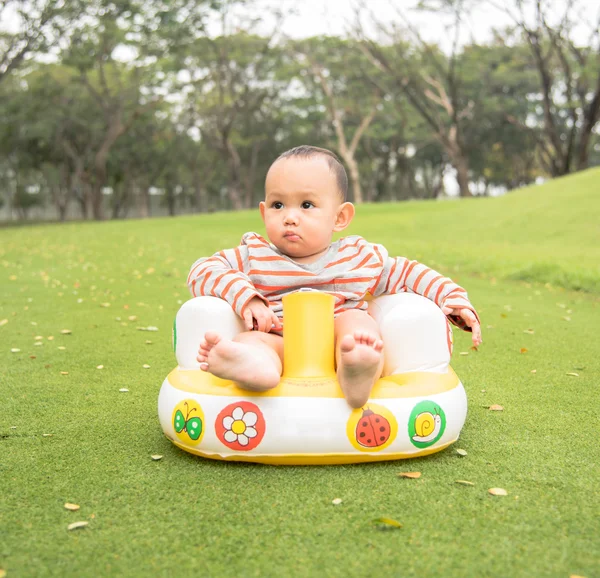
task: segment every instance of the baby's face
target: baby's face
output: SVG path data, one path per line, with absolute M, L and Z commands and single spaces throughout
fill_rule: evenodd
M 315 262 L 328 248 L 331 243 L 333 232 L 343 229 L 345 225 L 340 228 L 338 214 L 343 206 L 336 179 L 325 158 L 318 156 L 307 158 L 288 158 L 277 161 L 270 169 L 267 175 L 265 187 L 265 201 L 260 203 L 260 209 L 270 241 L 283 253 L 300 262 Z

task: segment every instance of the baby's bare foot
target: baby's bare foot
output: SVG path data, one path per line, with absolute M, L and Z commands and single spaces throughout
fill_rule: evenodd
M 379 375 L 382 358 L 383 342 L 378 336 L 367 332 L 357 331 L 352 335 L 345 335 L 340 342 L 340 356 L 338 362 L 337 377 L 343 392 L 349 404 L 354 408 L 361 407 L 367 402 L 374 382 Z
M 197 359 L 200 363 L 200 369 L 207 371 L 220 378 L 234 381 L 244 388 L 259 391 L 271 389 L 278 385 L 280 378 L 280 373 L 274 363 L 273 357 L 263 347 L 245 343 L 236 342 L 223 338 L 215 332 L 207 332 L 201 342 Z

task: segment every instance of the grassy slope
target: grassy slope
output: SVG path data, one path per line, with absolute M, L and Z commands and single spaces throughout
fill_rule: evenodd
M 0 566 L 12 576 L 191 575 L 193 568 L 207 576 L 425 575 L 538 576 L 598 575 L 598 436 L 597 410 L 600 366 L 596 328 L 600 326 L 598 214 L 599 202 L 593 187 L 600 179 L 597 169 L 503 198 L 454 203 L 418 203 L 363 208 L 352 231 L 387 244 L 390 251 L 416 257 L 452 275 L 467 287 L 483 318 L 485 344 L 478 353 L 455 357 L 453 365 L 465 384 L 471 404 L 460 444 L 469 454 L 461 459 L 453 450 L 407 462 L 324 468 L 278 468 L 204 461 L 177 450 L 163 436 L 155 415 L 159 385 L 174 364 L 170 348 L 170 326 L 179 301 L 188 298 L 183 282 L 189 265 L 197 256 L 237 243 L 241 231 L 261 228 L 255 214 L 246 213 L 139 222 L 45 226 L 0 231 L 0 320 L 9 319 L 0 329 L 0 528 Z M 545 270 L 554 284 L 546 286 L 503 280 L 528 269 L 542 282 Z M 395 517 L 405 525 L 400 531 L 378 531 L 369 521 L 378 516 Z M 557 280 L 573 287 L 579 278 L 591 294 L 573 293 L 556 286 Z M 394 474 L 404 470 L 421 470 L 421 480 L 399 480 Z M 89 519 L 89 529 L 67 533 L 67 523 Z M 492 498 L 485 490 L 496 485 L 508 489 L 508 498 Z M 457 351 L 468 351 L 469 337 L 457 334 Z M 65 501 L 80 503 L 80 513 L 66 512 L 62 506 Z M 502 403 L 505 412 L 488 412 L 483 405 Z M 137 326 L 157 325 L 158 333 L 136 331 Z M 455 479 L 471 479 L 475 487 L 456 486 Z M 149 460 L 153 452 L 165 455 L 160 463 Z M 343 506 L 331 506 L 334 497 L 344 498 Z M 539 260 L 553 265 L 549 270 L 535 265 Z M 43 345 L 34 346 L 34 336 L 43 335 Z

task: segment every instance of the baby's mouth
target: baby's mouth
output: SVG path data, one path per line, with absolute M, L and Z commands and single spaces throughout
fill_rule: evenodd
M 290 231 L 288 231 L 284 233 L 284 238 L 285 238 L 291 241 L 299 240 L 301 238 L 300 237 L 296 232 Z

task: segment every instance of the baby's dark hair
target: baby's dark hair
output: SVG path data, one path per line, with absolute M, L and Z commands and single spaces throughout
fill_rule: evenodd
M 324 156 L 330 168 L 333 172 L 336 178 L 337 183 L 342 202 L 346 202 L 348 189 L 348 178 L 344 167 L 337 156 L 332 152 L 326 149 L 309 145 L 300 145 L 282 153 L 274 162 L 284 159 L 293 157 L 308 158 L 319 156 Z

